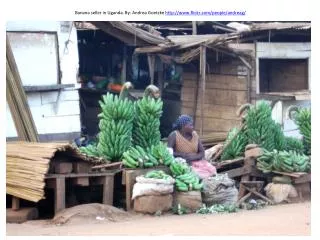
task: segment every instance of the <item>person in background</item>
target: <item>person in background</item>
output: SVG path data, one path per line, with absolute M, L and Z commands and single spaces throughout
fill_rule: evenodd
M 205 152 L 204 148 L 196 131 L 194 131 L 193 124 L 193 120 L 190 116 L 186 115 L 181 115 L 177 120 L 173 126 L 174 130 L 168 137 L 168 147 L 173 149 L 173 153 L 174 157 L 179 157 L 185 159 L 192 168 L 195 173 L 202 179 L 210 177 L 216 174 L 216 168 L 208 162 L 209 161 L 204 160 Z

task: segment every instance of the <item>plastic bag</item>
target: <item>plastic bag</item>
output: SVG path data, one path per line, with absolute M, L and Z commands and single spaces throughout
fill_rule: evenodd
M 222 147 L 223 149 L 223 144 L 218 144 L 206 150 L 205 151 L 205 158 L 208 162 L 209 161 L 214 158 L 215 154 L 220 150 L 221 150 Z
M 158 184 L 169 185 L 173 185 L 175 183 L 175 179 L 170 176 L 168 179 L 161 179 L 151 178 L 147 178 L 143 176 L 139 176 L 135 178 L 137 183 Z
M 202 193 L 203 195 L 203 200 L 207 205 L 220 204 L 235 204 L 237 201 L 238 195 L 238 191 L 235 185 L 235 181 L 227 176 L 227 174 L 223 174 L 221 175 L 219 174 L 214 177 L 212 177 L 203 180 L 204 186 Z

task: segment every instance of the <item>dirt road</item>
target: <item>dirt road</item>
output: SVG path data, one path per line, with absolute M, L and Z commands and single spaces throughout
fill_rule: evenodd
M 197 215 L 197 214 L 178 216 L 179 215 L 166 215 L 158 217 L 154 216 L 145 216 L 137 218 L 124 222 L 109 222 L 89 223 L 85 222 L 74 225 L 60 226 L 45 225 L 43 221 L 37 221 L 21 224 L 6 224 L 7 235 L 168 235 L 188 235 L 192 236 L 199 235 L 275 235 L 302 235 L 307 236 L 311 234 L 311 222 L 310 201 L 305 203 L 271 206 L 259 210 L 245 211 L 241 211 L 237 213 L 216 215 Z

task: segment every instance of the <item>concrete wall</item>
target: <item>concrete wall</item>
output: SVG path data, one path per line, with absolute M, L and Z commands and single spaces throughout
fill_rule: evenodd
M 77 80 L 77 76 L 79 60 L 78 55 L 77 36 L 76 29 L 72 27 L 71 22 L 39 21 L 19 21 L 17 22 L 7 22 L 6 30 L 10 33 L 15 32 L 19 33 L 20 35 L 15 34 L 15 40 L 12 48 L 24 86 L 25 85 L 36 85 L 63 84 L 74 84 L 78 87 Z M 78 91 L 74 89 L 63 89 L 58 99 L 58 91 L 42 92 L 27 93 L 28 101 L 38 132 L 41 136 L 46 135 L 55 135 L 59 136 L 57 140 L 64 140 L 69 138 L 71 133 L 80 133 L 80 121 L 79 100 Z M 7 138 L 17 137 L 15 127 L 7 104 L 7 113 L 6 134 Z M 42 36 L 38 40 L 34 37 L 26 37 L 29 41 L 23 41 L 23 36 L 27 36 L 28 32 L 50 32 L 49 36 L 56 35 L 58 41 L 54 44 L 52 40 Z M 53 56 L 57 56 L 59 61 L 53 62 Z M 47 63 L 49 64 L 41 64 L 41 62 Z M 58 73 L 60 68 L 61 74 Z M 45 42 L 43 38 L 47 39 Z

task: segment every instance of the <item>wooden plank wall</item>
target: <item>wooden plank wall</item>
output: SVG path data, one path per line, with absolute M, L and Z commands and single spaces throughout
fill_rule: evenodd
M 219 133 L 227 133 L 232 127 L 239 126 L 240 122 L 236 114 L 236 110 L 243 104 L 247 103 L 247 80 L 245 67 L 242 62 L 234 59 L 224 63 L 217 63 L 212 61 L 208 61 L 209 67 L 209 72 L 206 77 L 206 88 L 204 110 L 204 135 Z M 201 117 L 201 110 L 200 87 L 198 94 L 198 102 L 196 99 L 196 95 L 197 73 L 184 72 L 182 77 L 183 79 L 183 84 L 181 94 L 181 99 L 182 105 L 181 110 L 181 114 L 188 114 L 194 117 L 195 123 L 195 130 L 199 132 Z M 251 93 L 251 98 L 255 100 L 255 80 L 252 80 L 250 89 Z M 197 101 L 196 117 L 194 115 L 194 108 L 196 103 Z M 253 75 L 254 71 L 251 71 L 251 79 L 256 79 Z

